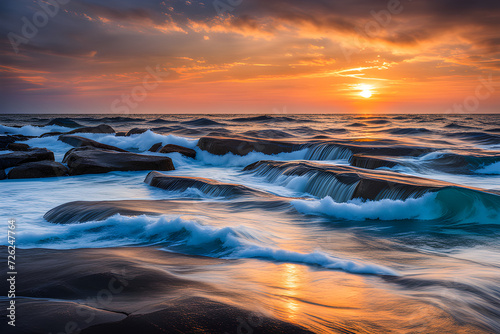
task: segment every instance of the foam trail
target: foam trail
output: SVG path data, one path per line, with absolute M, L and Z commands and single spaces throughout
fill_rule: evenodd
M 364 202 L 360 199 L 356 199 L 343 203 L 337 203 L 329 196 L 319 200 L 295 200 L 291 202 L 298 212 L 307 214 L 320 215 L 325 215 L 347 220 L 367 220 L 371 219 L 384 220 L 404 220 L 411 219 L 430 220 L 439 218 L 443 215 L 443 211 L 439 204 L 436 203 L 436 193 L 430 193 L 418 198 L 410 198 L 404 201 L 400 200 L 383 199 L 378 201 L 366 201 Z
M 336 269 L 358 274 L 397 275 L 393 270 L 382 266 L 338 258 L 322 252 L 303 253 L 286 250 L 266 245 L 271 241 L 257 231 L 244 227 L 227 227 L 219 228 L 202 224 L 197 221 L 184 219 L 177 216 L 149 217 L 145 215 L 128 217 L 117 214 L 103 221 L 96 221 L 78 224 L 60 225 L 50 225 L 49 229 L 33 231 L 26 230 L 19 233 L 18 238 L 24 247 L 64 248 L 77 248 L 88 247 L 89 243 L 96 247 L 110 247 L 138 245 L 151 245 L 164 246 L 165 250 L 197 255 L 207 256 L 228 259 L 243 259 L 254 258 L 263 259 L 273 262 L 288 262 L 322 267 L 328 269 Z

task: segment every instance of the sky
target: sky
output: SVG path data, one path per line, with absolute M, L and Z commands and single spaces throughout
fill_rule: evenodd
M 161 113 L 255 113 L 260 114 L 287 113 L 500 113 L 500 0 L 349 0 L 206 0 L 200 1 L 106 0 L 1 0 L 0 5 L 0 113 L 105 113 L 110 114 Z

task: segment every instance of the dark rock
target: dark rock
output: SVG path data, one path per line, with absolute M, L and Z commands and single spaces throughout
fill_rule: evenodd
M 152 186 L 171 191 L 184 191 L 190 188 L 195 188 L 206 194 L 216 197 L 234 197 L 246 195 L 259 195 L 267 196 L 268 194 L 245 186 L 236 184 L 224 183 L 214 180 L 205 178 L 193 177 L 171 176 L 154 171 L 151 171 L 144 180 L 144 182 Z
M 77 147 L 85 147 L 85 146 L 97 148 L 101 149 L 110 150 L 121 152 L 129 152 L 120 148 L 105 144 L 100 143 L 96 141 L 82 137 L 73 135 L 61 135 L 58 140 L 59 140 L 72 146 Z
M 1 169 L 0 170 L 0 180 L 6 179 L 7 176 L 6 175 L 5 170 Z
M 64 176 L 68 175 L 68 168 L 62 164 L 58 162 L 52 161 L 38 161 L 36 162 L 31 162 L 20 165 L 11 169 L 8 175 L 9 179 L 40 178 L 51 177 L 57 177 Z
M 0 149 L 7 149 L 7 146 L 10 144 L 15 142 L 16 140 L 17 139 L 11 136 L 7 135 L 8 136 L 0 136 Z
M 374 169 L 382 167 L 388 167 L 390 168 L 395 166 L 399 163 L 382 157 L 376 157 L 360 155 L 353 155 L 351 162 L 350 161 L 351 166 L 363 168 L 368 169 Z
M 156 152 L 162 147 L 162 143 L 160 142 L 158 143 L 157 143 L 153 145 L 152 146 L 148 151 L 152 152 Z
M 31 150 L 26 152 L 19 151 L 11 153 L 5 154 L 0 155 L 0 169 L 4 169 L 20 165 L 24 163 L 39 161 L 47 160 L 54 161 L 54 153 L 44 148 L 35 148 Z
M 122 137 L 126 136 L 126 132 L 118 132 L 114 135 L 117 137 Z
M 234 153 L 232 154 L 243 156 L 253 151 L 257 152 L 261 152 L 265 154 L 276 154 L 286 152 L 288 153 L 300 149 L 301 145 L 293 143 L 270 140 L 247 139 L 215 137 L 201 137 L 198 143 L 199 148 L 215 155 L 224 155 L 228 153 Z
M 167 157 L 157 156 L 151 156 L 132 153 L 128 153 L 84 147 L 71 150 L 67 155 L 65 159 L 70 169 L 70 175 L 90 174 L 105 173 L 113 171 L 128 171 L 151 170 L 159 170 L 166 171 L 175 169 L 171 159 Z
M 30 149 L 29 145 L 22 143 L 10 143 L 9 145 L 8 143 L 7 149 L 13 151 L 26 151 L 30 150 Z
M 60 135 L 64 133 L 61 132 L 47 132 L 49 133 L 45 133 L 39 136 L 41 138 L 47 137 Z
M 45 125 L 47 126 L 51 125 L 64 126 L 62 127 L 77 128 L 82 127 L 82 125 L 68 118 L 55 118 Z
M 115 131 L 111 126 L 104 124 L 103 124 L 93 127 L 85 127 L 73 130 L 66 133 L 66 134 L 83 133 L 104 133 L 111 134 L 115 133 Z
M 149 129 L 139 128 L 134 128 L 132 129 L 127 132 L 126 136 L 130 136 L 136 134 L 141 134 L 147 131 Z
M 159 152 L 162 153 L 170 153 L 177 152 L 183 155 L 194 159 L 196 156 L 196 151 L 192 149 L 176 145 L 170 144 L 169 144 L 160 149 Z
M 436 191 L 448 187 L 463 187 L 447 182 L 428 179 L 386 171 L 380 171 L 366 170 L 348 166 L 328 165 L 306 162 L 259 161 L 244 168 L 245 171 L 251 171 L 272 181 L 281 176 L 307 176 L 306 192 L 318 197 L 331 196 L 336 202 L 344 202 L 356 198 L 371 200 L 379 200 L 385 198 L 404 200 L 411 197 L 418 197 L 426 193 Z

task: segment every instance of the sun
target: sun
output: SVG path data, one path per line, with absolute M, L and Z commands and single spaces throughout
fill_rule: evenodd
M 360 85 L 359 88 L 362 91 L 358 94 L 362 97 L 365 98 L 370 98 L 372 95 L 371 86 L 365 85 Z
M 365 98 L 370 98 L 372 95 L 371 91 L 368 89 L 366 89 L 362 91 L 358 94 L 361 96 Z

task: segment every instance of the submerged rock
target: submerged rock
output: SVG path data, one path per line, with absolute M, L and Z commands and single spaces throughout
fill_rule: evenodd
M 247 195 L 267 195 L 269 194 L 242 185 L 236 184 L 224 183 L 214 180 L 205 178 L 193 177 L 171 176 L 154 171 L 151 171 L 144 180 L 144 182 L 152 186 L 171 191 L 184 191 L 191 187 L 199 190 L 205 194 L 216 197 L 231 197 Z
M 59 132 L 55 131 L 57 132 L 51 132 L 45 133 L 39 136 L 41 138 L 55 136 L 63 134 L 63 132 Z
M 263 140 L 244 138 L 205 137 L 201 137 L 198 143 L 199 148 L 215 155 L 224 155 L 228 153 L 234 153 L 232 154 L 243 156 L 253 151 L 271 155 L 286 152 L 288 153 L 300 149 L 301 145 L 294 143 L 270 140 Z
M 7 149 L 13 151 L 26 151 L 30 150 L 30 149 L 29 145 L 22 143 L 10 143 L 9 145 L 8 143 Z
M 132 153 L 128 153 L 85 147 L 73 149 L 66 155 L 65 159 L 70 169 L 70 175 L 92 174 L 103 173 L 114 171 L 128 171 L 151 170 L 159 170 L 166 171 L 175 169 L 171 159 L 167 157 L 159 156 L 151 156 Z
M 116 151 L 121 152 L 129 152 L 125 150 L 117 147 L 105 144 L 100 143 L 96 141 L 82 137 L 73 135 L 61 135 L 58 140 L 59 140 L 72 146 L 77 147 L 92 147 L 96 148 Z
M 73 130 L 66 133 L 66 134 L 83 133 L 101 133 L 114 134 L 115 130 L 110 126 L 106 124 L 100 124 L 100 125 L 93 127 L 84 127 Z
M 47 160 L 54 161 L 54 153 L 44 148 L 36 148 L 25 152 L 21 151 L 5 154 L 0 155 L 0 169 L 4 169 L 20 165 L 24 163 L 39 161 Z
M 374 169 L 382 167 L 386 167 L 390 168 L 395 166 L 399 163 L 382 157 L 376 157 L 360 155 L 353 155 L 351 162 L 350 161 L 351 166 L 363 168 L 368 169 Z
M 71 128 L 77 128 L 82 127 L 82 125 L 76 122 L 71 119 L 67 118 L 55 118 L 46 124 L 46 126 L 54 125 L 66 127 Z
M 37 178 L 56 177 L 64 176 L 68 175 L 68 168 L 62 164 L 58 162 L 52 161 L 39 161 L 33 162 L 25 163 L 11 169 L 8 174 L 8 178 L 11 179 Z
M 177 145 L 172 144 L 168 144 L 159 150 L 160 153 L 170 153 L 177 152 L 187 157 L 195 159 L 196 155 L 196 151 L 192 149 Z

